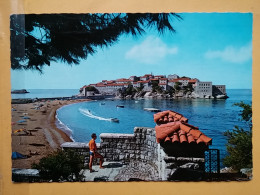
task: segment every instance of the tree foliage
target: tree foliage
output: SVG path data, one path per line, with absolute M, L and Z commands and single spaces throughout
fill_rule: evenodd
M 187 86 L 183 86 L 184 91 L 185 93 L 189 92 L 193 92 L 194 90 L 194 89 L 191 83 L 187 83 L 189 84 Z
M 91 91 L 98 92 L 98 90 L 93 86 L 88 86 L 88 88 L 87 86 L 85 90 L 87 91 Z
M 181 83 L 179 82 L 175 82 L 174 89 L 177 91 L 181 90 Z
M 162 87 L 159 86 L 159 81 L 153 81 L 151 82 L 152 88 L 152 92 L 162 93 L 163 91 Z
M 172 24 L 174 19 L 182 19 L 178 14 L 172 13 L 167 14 L 165 13 L 158 14 L 146 13 L 138 13 L 134 14 L 126 13 L 117 13 L 111 14 L 105 13 L 103 14 L 42 14 L 38 15 L 34 14 L 30 14 L 12 15 L 10 24 L 11 34 L 11 69 L 28 69 L 37 70 L 41 72 L 44 66 L 50 66 L 51 62 L 61 61 L 70 64 L 79 64 L 81 59 L 86 59 L 89 55 L 93 55 L 99 47 L 105 47 L 110 46 L 118 41 L 120 36 L 124 34 L 126 35 L 130 34 L 134 36 L 142 35 L 147 30 L 154 28 L 161 34 L 166 31 L 175 32 Z
M 33 164 L 33 166 L 32 167 L 39 170 L 40 175 L 43 179 L 55 181 L 81 181 L 85 177 L 80 173 L 83 168 L 84 168 L 83 159 L 82 157 L 77 154 L 73 151 L 69 150 L 67 151 L 59 150 L 55 152 L 46 157 L 42 158 L 38 164 Z
M 227 136 L 227 147 L 228 155 L 224 158 L 223 162 L 226 166 L 230 166 L 231 167 L 235 170 L 239 170 L 242 168 L 251 168 L 252 166 L 252 106 L 243 102 L 240 102 L 233 105 L 238 106 L 243 109 L 242 110 L 240 114 L 241 118 L 243 121 L 247 122 L 248 126 L 248 129 L 244 129 L 240 127 L 236 126 L 235 126 L 233 130 L 229 130 L 224 133 L 225 136 Z

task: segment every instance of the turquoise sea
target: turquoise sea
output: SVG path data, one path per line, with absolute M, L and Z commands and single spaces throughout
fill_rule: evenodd
M 25 89 L 30 93 L 22 94 L 11 94 L 12 99 L 16 99 L 33 98 L 46 98 L 63 97 L 72 97 L 70 96 L 79 94 L 79 89 Z
M 236 125 L 247 128 L 247 124 L 240 120 L 239 111 L 241 109 L 232 104 L 242 101 L 246 103 L 252 103 L 252 89 L 229 89 L 227 92 L 229 98 L 225 100 L 199 99 L 160 100 L 114 100 L 104 100 L 79 103 L 65 106 L 57 110 L 57 126 L 70 134 L 74 141 L 81 142 L 88 142 L 91 138 L 91 134 L 95 133 L 98 135 L 102 133 L 132 133 L 135 126 L 144 127 L 154 127 L 153 113 L 145 111 L 142 109 L 149 107 L 157 108 L 163 110 L 167 110 L 169 109 L 180 113 L 189 119 L 189 123 L 200 128 L 199 129 L 214 140 L 210 148 L 216 149 L 220 149 L 221 159 L 226 155 L 226 138 L 223 134 L 224 131 L 232 129 Z M 50 89 L 35 89 L 26 94 L 12 94 L 12 98 L 68 97 L 78 94 L 78 89 Z M 120 122 L 119 123 L 111 122 L 111 118 L 118 118 Z M 124 108 L 117 108 L 116 105 L 124 105 Z M 97 142 L 100 141 L 98 137 Z
M 200 128 L 199 129 L 205 134 L 213 139 L 213 144 L 209 147 L 215 149 L 220 149 L 221 159 L 226 155 L 226 139 L 222 132 L 232 129 L 236 125 L 247 128 L 247 124 L 240 120 L 239 111 L 240 109 L 232 104 L 242 101 L 248 103 L 252 103 L 252 92 L 248 89 L 231 89 L 227 91 L 229 98 L 225 100 L 199 99 L 160 100 L 107 100 L 86 102 L 64 106 L 57 111 L 57 125 L 64 130 L 70 133 L 74 141 L 81 142 L 88 142 L 91 138 L 91 134 L 95 133 L 98 135 L 102 133 L 133 133 L 134 127 L 154 127 L 153 115 L 154 113 L 142 110 L 145 108 L 150 107 L 166 110 L 169 109 L 180 113 L 189 119 L 189 123 Z M 120 122 L 116 123 L 111 121 L 111 118 L 118 118 Z M 117 105 L 123 105 L 125 108 L 118 108 Z M 100 141 L 98 137 L 97 142 Z

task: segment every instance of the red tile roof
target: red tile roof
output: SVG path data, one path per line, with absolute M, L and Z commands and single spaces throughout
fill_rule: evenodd
M 202 143 L 203 144 L 208 145 L 212 144 L 212 139 L 203 134 L 198 128 L 189 124 L 188 123 L 188 119 L 186 118 L 182 115 L 176 112 L 168 110 L 169 111 L 165 111 L 154 114 L 154 121 L 156 122 L 157 126 L 155 127 L 156 133 L 156 138 L 158 143 L 164 142 L 181 143 L 194 143 L 198 144 Z
M 197 81 L 197 79 L 192 79 L 188 81 L 192 83 L 194 82 L 195 84 Z
M 149 81 L 138 81 L 138 83 L 149 83 Z
M 107 84 L 107 86 L 124 86 L 124 84 Z
M 166 78 L 161 78 L 158 80 L 169 80 Z
M 178 80 L 190 80 L 190 78 L 185 77 L 183 78 L 178 78 Z
M 107 81 L 108 84 L 114 83 L 116 81 Z
M 167 85 L 167 83 L 160 83 L 157 85 Z
M 102 84 L 97 84 L 96 87 L 106 87 L 106 85 Z
M 115 81 L 120 82 L 131 82 L 133 80 L 125 79 L 118 79 Z

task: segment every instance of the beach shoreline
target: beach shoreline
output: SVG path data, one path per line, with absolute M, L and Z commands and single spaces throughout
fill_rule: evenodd
M 40 159 L 60 148 L 60 145 L 65 142 L 73 142 L 70 136 L 56 126 L 56 111 L 63 106 L 81 102 L 92 101 L 88 99 L 77 99 L 75 100 L 49 100 L 42 102 L 38 102 L 23 104 L 12 104 L 12 152 L 17 152 L 28 157 L 21 159 L 12 159 L 12 168 L 31 168 L 32 164 L 38 163 Z M 25 122 L 21 122 L 22 119 Z

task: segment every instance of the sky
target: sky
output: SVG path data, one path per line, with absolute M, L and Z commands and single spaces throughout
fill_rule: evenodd
M 70 65 L 52 62 L 50 67 L 45 67 L 42 75 L 36 71 L 26 70 L 11 70 L 11 81 L 12 89 L 78 89 L 85 85 L 99 82 L 103 80 L 111 80 L 121 78 L 128 78 L 131 76 L 141 76 L 145 74 L 164 75 L 175 74 L 199 79 L 201 81 L 211 81 L 216 85 L 226 85 L 227 89 L 252 89 L 252 28 L 253 18 L 251 13 L 180 13 L 183 20 L 174 20 L 173 23 L 176 33 L 166 33 L 162 35 L 151 29 L 141 36 L 136 37 L 123 35 L 116 44 L 105 48 L 99 49 L 93 56 L 89 56 L 87 60 L 82 60 L 79 65 Z

